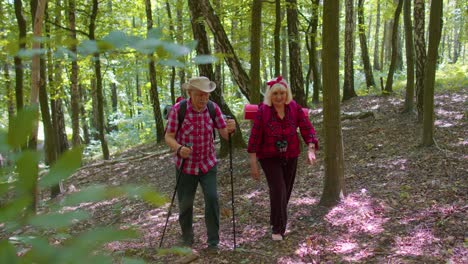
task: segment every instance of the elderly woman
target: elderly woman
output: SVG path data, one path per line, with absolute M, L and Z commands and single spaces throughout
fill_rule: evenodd
M 259 180 L 260 176 L 257 162 L 257 158 L 260 163 L 266 177 L 269 186 L 270 206 L 270 224 L 272 227 L 272 240 L 283 240 L 287 224 L 287 207 L 292 190 L 296 174 L 297 164 L 298 157 L 300 153 L 300 144 L 298 136 L 297 129 L 299 127 L 303 139 L 308 146 L 308 162 L 312 165 L 315 161 L 315 152 L 318 148 L 318 142 L 315 136 L 315 130 L 308 118 L 304 113 L 301 106 L 296 103 L 292 98 L 291 89 L 285 80 L 280 76 L 267 82 L 266 92 L 264 98 L 264 102 L 259 106 L 258 111 L 255 117 L 248 144 L 248 151 L 250 159 L 251 176 L 256 180 Z

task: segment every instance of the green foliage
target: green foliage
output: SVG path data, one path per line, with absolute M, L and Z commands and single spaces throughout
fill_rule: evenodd
M 436 72 L 435 87 L 436 91 L 458 91 L 464 87 L 468 87 L 468 77 L 466 73 L 468 72 L 468 65 L 456 64 L 443 64 L 439 66 Z
M 3 225 L 5 236 L 0 241 L 0 263 L 81 263 L 85 262 L 98 263 L 113 263 L 114 257 L 100 250 L 104 244 L 118 240 L 136 239 L 138 235 L 135 230 L 121 230 L 111 227 L 98 227 L 72 236 L 66 233 L 74 224 L 90 218 L 90 214 L 82 210 L 64 210 L 64 206 L 76 206 L 84 202 L 97 202 L 105 199 L 120 198 L 129 198 L 142 200 L 158 207 L 166 202 L 166 198 L 155 192 L 148 186 L 127 185 L 118 186 L 93 185 L 65 197 L 59 205 L 55 200 L 46 205 L 45 213 L 35 215 L 28 212 L 34 198 L 34 184 L 38 175 L 39 154 L 35 151 L 19 151 L 25 143 L 32 130 L 36 119 L 36 110 L 25 108 L 12 121 L 9 132 L 0 129 L 0 152 L 5 153 L 17 153 L 11 156 L 15 164 L 15 174 L 9 175 L 17 180 L 1 182 L 0 187 L 0 199 L 2 203 L 0 210 L 0 221 Z M 54 185 L 70 176 L 81 165 L 82 149 L 78 148 L 69 151 L 62 155 L 57 162 L 52 165 L 48 173 L 41 177 L 39 187 L 48 187 Z M 57 233 L 54 238 L 62 243 L 56 247 L 49 244 L 47 233 Z M 142 263 L 141 259 L 123 259 L 123 263 Z M 19 251 L 24 252 L 18 256 Z M 14 198 L 10 197 L 13 192 Z

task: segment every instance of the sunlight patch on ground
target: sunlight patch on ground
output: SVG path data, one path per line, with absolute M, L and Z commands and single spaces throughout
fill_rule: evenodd
M 399 255 L 410 255 L 417 256 L 425 254 L 425 250 L 434 250 L 427 247 L 440 240 L 434 236 L 430 230 L 420 229 L 412 233 L 407 236 L 396 236 L 395 241 L 394 252 Z M 432 254 L 436 254 L 436 252 L 432 252 Z
M 256 197 L 260 196 L 264 194 L 264 191 L 262 190 L 257 190 L 259 189 L 255 190 L 249 193 L 242 195 L 241 197 L 245 198 L 249 200 Z
M 365 232 L 373 235 L 383 232 L 383 225 L 389 220 L 380 214 L 383 210 L 381 205 L 373 205 L 370 197 L 365 194 L 367 192 L 361 192 L 361 194 L 353 194 L 346 197 L 340 205 L 332 209 L 324 218 L 334 226 L 342 226 L 347 228 L 350 233 Z
M 435 126 L 438 127 L 444 128 L 456 126 L 453 123 L 447 122 L 444 120 L 436 120 L 434 123 Z
M 292 199 L 290 202 L 291 205 L 296 206 L 313 205 L 317 203 L 317 199 L 315 198 L 305 197 L 300 198 Z

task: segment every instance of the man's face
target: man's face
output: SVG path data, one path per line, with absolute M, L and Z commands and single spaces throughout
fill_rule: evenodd
M 189 94 L 191 99 L 192 99 L 192 104 L 195 108 L 196 110 L 200 110 L 204 109 L 207 104 L 209 99 L 210 93 L 203 92 L 198 90 L 189 90 Z

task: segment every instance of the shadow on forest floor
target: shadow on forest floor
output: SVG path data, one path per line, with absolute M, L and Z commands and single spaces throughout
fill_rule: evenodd
M 468 161 L 467 114 L 468 93 L 465 89 L 457 93 L 435 95 L 436 108 L 435 135 L 438 145 L 428 148 L 420 148 L 422 129 L 413 116 L 400 114 L 403 102 L 393 97 L 372 96 L 355 98 L 343 104 L 342 110 L 346 112 L 371 111 L 373 116 L 362 119 L 342 120 L 345 151 L 345 185 L 347 196 L 337 207 L 326 209 L 318 206 L 324 182 L 323 152 L 319 152 L 317 165 L 312 166 L 306 165 L 304 156 L 300 157 L 297 178 L 289 206 L 289 225 L 285 241 L 271 241 L 269 229 L 269 207 L 268 188 L 264 178 L 258 183 L 249 177 L 248 156 L 245 150 L 234 150 L 234 163 L 237 250 L 233 251 L 229 158 L 220 159 L 218 171 L 221 217 L 221 239 L 219 252 L 214 254 L 206 252 L 206 238 L 201 190 L 197 192 L 194 216 L 195 243 L 194 247 L 197 257 L 192 263 L 323 263 L 351 262 L 392 263 L 468 263 L 468 251 L 466 247 L 467 192 Z M 115 242 L 105 247 L 117 256 L 123 255 L 140 257 L 151 263 L 171 263 L 182 260 L 183 256 L 173 255 L 158 255 L 157 251 L 169 204 L 161 208 L 153 208 L 142 202 L 115 199 L 109 201 L 81 206 L 92 211 L 93 219 L 75 227 L 77 232 L 92 226 L 115 224 L 124 228 L 131 226 L 141 230 L 141 239 L 128 242 Z M 165 150 L 167 146 L 151 144 L 127 150 L 114 158 L 123 162 L 83 167 L 66 183 L 79 189 L 90 184 L 103 183 L 115 185 L 130 183 L 150 185 L 170 198 L 174 189 L 174 169 L 170 154 L 163 154 L 145 159 L 132 159 L 133 156 Z M 180 233 L 177 218 L 177 206 L 174 206 L 163 244 L 166 248 L 177 245 Z M 321 109 L 315 109 L 312 115 L 312 120 L 318 132 L 319 139 L 323 145 Z

